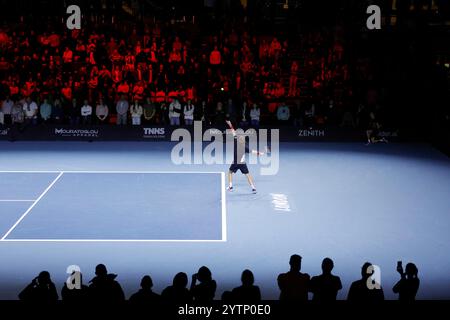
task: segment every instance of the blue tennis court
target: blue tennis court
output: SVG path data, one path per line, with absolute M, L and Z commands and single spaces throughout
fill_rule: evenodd
M 2 240 L 81 240 L 122 240 L 150 241 L 167 240 L 222 240 L 226 239 L 225 228 L 225 210 L 222 206 L 224 193 L 223 172 L 107 172 L 68 172 L 0 172 L 1 189 L 6 191 L 0 200 L 0 206 L 3 213 L 0 217 L 0 227 L 3 235 Z M 195 194 L 188 190 L 198 190 Z M 10 222 L 16 218 L 14 225 Z
M 331 257 L 335 264 L 334 272 L 341 277 L 343 288 L 337 297 L 345 300 L 351 282 L 359 278 L 362 264 L 367 261 L 380 266 L 382 284 L 387 299 L 396 299 L 391 287 L 398 279 L 396 261 L 413 262 L 418 266 L 421 285 L 417 299 L 450 299 L 448 283 L 450 240 L 450 160 L 427 144 L 395 144 L 366 146 L 360 143 L 280 143 L 279 172 L 274 176 L 260 175 L 261 165 L 249 165 L 259 193 L 252 194 L 245 178 L 239 174 L 235 177 L 234 192 L 224 195 L 224 174 L 229 166 L 221 164 L 175 165 L 170 158 L 174 143 L 116 142 L 85 143 L 81 142 L 0 142 L 0 200 L 0 214 L 0 254 L 3 262 L 0 266 L 0 299 L 17 299 L 17 294 L 42 270 L 48 270 L 59 290 L 67 277 L 67 266 L 76 264 L 81 268 L 86 283 L 93 277 L 95 264 L 104 263 L 110 272 L 117 274 L 127 296 L 136 291 L 144 274 L 151 274 L 154 284 L 154 291 L 158 293 L 171 283 L 174 275 L 181 270 L 191 276 L 202 265 L 209 266 L 218 285 L 216 299 L 225 291 L 239 285 L 242 269 L 251 269 L 265 299 L 276 299 L 279 294 L 276 277 L 289 269 L 288 261 L 290 254 L 297 253 L 302 256 L 302 271 L 314 276 L 321 272 L 320 266 L 324 257 Z

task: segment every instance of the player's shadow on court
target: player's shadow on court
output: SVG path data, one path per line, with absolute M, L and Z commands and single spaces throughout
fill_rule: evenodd
M 227 197 L 228 200 L 233 200 L 245 202 L 248 201 L 257 200 L 261 200 L 265 198 L 270 199 L 265 195 L 260 193 L 254 194 L 250 191 L 245 190 L 241 192 L 234 190 L 232 193 L 228 192 Z

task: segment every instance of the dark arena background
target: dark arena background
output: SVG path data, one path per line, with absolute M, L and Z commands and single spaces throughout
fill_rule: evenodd
M 0 0 L 0 260 L 0 299 L 61 304 L 65 301 L 142 303 L 153 306 L 164 305 L 171 314 L 206 318 L 204 311 L 193 306 L 219 305 L 279 306 L 277 300 L 292 305 L 310 300 L 325 304 L 337 299 L 363 303 L 385 300 L 450 300 L 450 123 L 450 2 L 445 0 L 224 0 L 184 1 L 134 0 L 54 1 Z M 230 164 L 243 171 L 248 166 L 251 175 L 229 173 Z M 247 146 L 249 152 L 242 163 L 239 149 Z M 256 317 L 275 317 L 267 309 Z

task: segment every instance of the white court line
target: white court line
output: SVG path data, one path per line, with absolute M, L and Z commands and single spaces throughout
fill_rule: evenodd
M 227 230 L 226 211 L 226 189 L 225 184 L 226 186 L 225 177 L 225 173 L 221 171 L 221 191 L 222 219 L 222 239 L 223 241 L 227 241 Z
M 29 200 L 13 199 L 0 199 L 0 202 L 33 202 L 37 200 Z
M 26 216 L 33 208 L 43 197 L 53 186 L 59 179 L 63 174 L 63 172 L 60 172 L 59 174 L 53 181 L 44 191 L 33 203 L 28 209 L 16 222 L 6 233 L 1 239 L 3 241 L 16 227 Z
M 227 242 L 226 209 L 226 196 L 225 173 L 221 171 L 0 171 L 0 173 L 59 173 L 58 177 L 50 185 L 41 195 L 38 199 L 30 201 L 35 201 L 33 204 L 0 240 L 2 242 Z M 209 239 L 203 240 L 195 239 L 191 240 L 181 239 L 182 240 L 174 239 L 5 239 L 12 231 L 31 210 L 60 178 L 64 173 L 108 173 L 131 174 L 171 173 L 192 174 L 221 174 L 221 194 L 222 228 L 222 239 L 215 240 Z
M 198 242 L 226 242 L 226 240 L 220 239 L 215 240 L 211 239 L 204 239 L 206 240 L 198 239 L 194 239 L 190 240 L 184 239 L 2 239 L 0 242 L 137 242 L 135 243 L 141 242 L 145 243 L 145 242 L 149 243 L 154 242 L 193 242 L 191 243 Z
M 34 170 L 0 170 L 0 173 L 58 173 L 62 172 L 61 170 L 57 171 L 52 171 Z
M 8 171 L 0 171 L 0 173 L 89 173 L 122 174 L 150 174 L 154 173 L 169 174 L 169 173 L 174 174 L 221 174 L 224 172 L 218 171 L 83 171 L 71 170 L 67 171 L 63 170 L 55 171 L 29 171 L 25 170 L 19 171 L 10 170 Z

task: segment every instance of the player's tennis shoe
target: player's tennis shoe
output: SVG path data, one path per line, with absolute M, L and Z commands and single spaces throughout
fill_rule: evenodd
M 233 188 L 234 187 L 231 186 L 227 187 L 227 190 L 230 192 L 234 191 L 233 190 Z
M 255 188 L 253 188 L 252 191 L 253 194 L 256 194 L 257 192 Z

